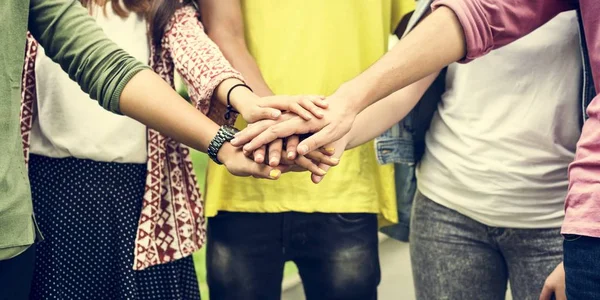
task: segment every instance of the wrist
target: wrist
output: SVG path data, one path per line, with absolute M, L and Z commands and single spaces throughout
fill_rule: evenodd
M 243 116 L 248 113 L 248 110 L 253 106 L 257 104 L 260 98 L 249 89 L 243 86 L 238 86 L 233 89 L 230 94 L 230 103 L 236 111 L 237 111 Z
M 218 159 L 223 165 L 227 166 L 227 164 L 228 160 L 232 158 L 235 153 L 237 149 L 228 142 L 226 142 L 222 146 L 217 153 L 217 157 Z
M 334 94 L 335 98 L 343 99 L 346 107 L 346 111 L 355 115 L 356 115 L 366 107 L 366 93 L 362 92 L 356 85 L 351 82 L 346 82 L 339 87 Z

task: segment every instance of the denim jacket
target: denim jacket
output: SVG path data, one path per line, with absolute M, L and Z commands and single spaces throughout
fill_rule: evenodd
M 446 69 L 443 69 L 418 103 L 406 117 L 375 140 L 375 147 L 377 159 L 380 164 L 395 163 L 395 176 L 397 207 L 399 222 L 391 226 L 383 227 L 380 231 L 393 238 L 402 241 L 408 241 L 410 226 L 410 221 L 413 198 L 417 188 L 415 170 L 425 151 L 425 136 L 442 95 L 445 90 Z M 594 87 L 589 60 L 581 25 L 581 15 L 578 11 L 580 30 L 581 51 L 583 64 L 581 102 L 581 126 L 587 118 L 586 108 L 596 94 Z M 433 0 L 420 0 L 407 26 L 406 32 L 410 31 L 427 13 Z

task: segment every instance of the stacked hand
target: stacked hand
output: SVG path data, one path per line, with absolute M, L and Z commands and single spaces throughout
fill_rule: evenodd
M 326 148 L 321 151 L 306 152 L 304 156 L 297 153 L 297 148 L 301 138 L 297 135 L 291 135 L 278 139 L 273 139 L 267 144 L 252 150 L 248 151 L 228 145 L 224 146 L 218 153 L 219 159 L 227 168 L 229 172 L 237 176 L 253 176 L 259 178 L 278 179 L 282 173 L 293 171 L 298 172 L 307 170 L 320 177 L 325 175 L 327 169 L 338 164 L 339 159 L 332 157 L 334 150 Z M 248 128 L 261 128 L 267 124 L 277 124 L 287 120 L 296 120 L 300 123 L 312 124 L 314 128 L 318 127 L 325 115 L 325 111 L 328 107 L 328 103 L 320 96 L 271 96 L 262 98 L 257 97 L 245 102 L 238 101 L 234 106 L 249 125 Z
M 256 163 L 269 166 L 282 172 L 295 171 L 310 171 L 312 175 L 312 180 L 316 183 L 320 182 L 328 169 L 332 166 L 337 165 L 347 143 L 345 135 L 351 128 L 354 120 L 358 112 L 342 99 L 334 95 L 326 102 L 321 98 L 293 96 L 278 96 L 268 97 L 263 103 L 253 105 L 261 110 L 273 109 L 286 111 L 279 116 L 273 117 L 278 114 L 261 112 L 253 114 L 263 116 L 269 115 L 272 117 L 253 118 L 240 110 L 243 117 L 251 123 L 246 129 L 236 135 L 235 139 L 230 142 L 233 146 L 242 147 L 244 155 L 253 159 Z M 302 140 L 301 137 L 308 134 L 314 134 Z

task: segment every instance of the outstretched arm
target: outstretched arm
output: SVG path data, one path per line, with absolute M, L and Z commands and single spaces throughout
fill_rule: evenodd
M 326 120 L 323 127 L 317 128 L 307 125 L 294 128 L 284 123 L 275 125 L 259 136 L 247 132 L 237 136 L 236 145 L 244 144 L 252 140 L 245 149 L 252 150 L 276 138 L 300 132 L 317 132 L 299 144 L 298 149 L 299 154 L 307 153 L 339 139 L 349 131 L 357 114 L 369 105 L 455 61 L 473 59 L 519 38 L 539 27 L 560 12 L 576 7 L 576 0 L 521 0 L 507 1 L 485 0 L 439 0 L 434 3 L 435 10 L 389 52 L 359 76 L 344 84 L 329 98 L 330 107 L 324 119 Z
M 77 0 L 31 0 L 30 7 L 29 28 L 32 34 L 44 48 L 49 57 L 58 63 L 93 99 L 97 99 L 102 106 L 116 113 L 123 113 L 179 141 L 205 152 L 208 145 L 218 131 L 218 126 L 180 97 L 168 84 L 142 64 L 138 62 L 106 37 L 102 30 L 88 14 Z M 267 178 L 277 178 L 280 173 L 271 167 L 258 165 L 244 157 L 240 150 L 226 143 L 219 152 L 219 158 L 226 164 L 231 165 L 230 171 L 236 175 L 245 176 L 250 175 Z
M 408 114 L 421 98 L 425 92 L 437 77 L 440 72 L 436 72 L 398 91 L 370 106 L 358 114 L 352 128 L 345 137 L 347 144 L 346 149 L 351 149 L 367 142 L 382 134 L 385 131 L 401 120 Z

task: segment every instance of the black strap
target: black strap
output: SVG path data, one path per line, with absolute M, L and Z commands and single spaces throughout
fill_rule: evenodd
M 224 117 L 225 117 L 226 121 L 230 119 L 232 114 L 235 113 L 239 113 L 233 107 L 230 102 L 230 96 L 233 90 L 237 87 L 245 87 L 251 91 L 252 93 L 253 91 L 248 85 L 241 83 L 240 83 L 232 86 L 229 90 L 227 94 L 227 110 Z

